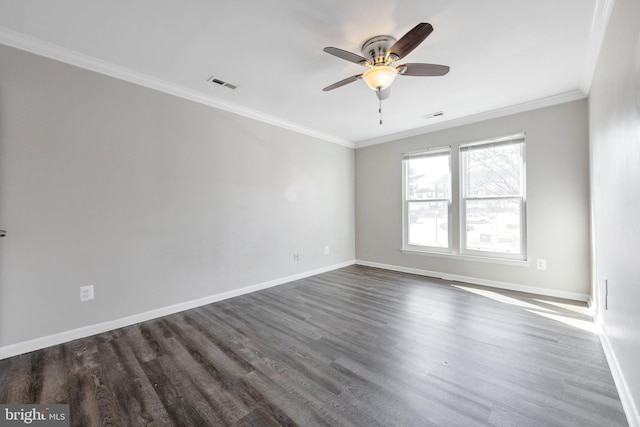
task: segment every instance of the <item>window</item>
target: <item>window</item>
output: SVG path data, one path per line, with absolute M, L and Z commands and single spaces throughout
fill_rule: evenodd
M 450 147 L 403 155 L 403 219 L 403 247 L 407 249 L 450 252 L 450 234 L 449 230 L 451 197 Z
M 460 208 L 461 230 L 461 252 L 474 255 L 519 259 L 525 259 L 525 166 L 524 133 L 488 141 L 460 145 L 461 204 Z

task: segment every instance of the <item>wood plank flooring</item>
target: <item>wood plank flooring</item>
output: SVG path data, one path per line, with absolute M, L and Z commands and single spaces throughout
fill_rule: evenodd
M 584 305 L 359 266 L 349 267 L 147 322 L 0 361 L 0 403 L 70 403 L 71 426 L 282 426 L 621 426 L 628 425 L 597 335 L 584 329 L 593 325 Z

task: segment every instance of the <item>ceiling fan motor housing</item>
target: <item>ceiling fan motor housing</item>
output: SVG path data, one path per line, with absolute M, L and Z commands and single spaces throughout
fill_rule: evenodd
M 366 40 L 363 44 L 361 50 L 362 54 L 369 62 L 371 66 L 380 65 L 385 65 L 398 59 L 395 55 L 391 54 L 389 57 L 387 54 L 390 48 L 395 44 L 396 40 L 394 37 L 387 35 L 379 35 Z

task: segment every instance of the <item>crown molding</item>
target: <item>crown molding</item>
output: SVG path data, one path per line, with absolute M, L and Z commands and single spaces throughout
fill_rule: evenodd
M 573 101 L 586 98 L 586 94 L 577 88 L 576 90 L 515 105 L 441 122 L 426 126 L 416 128 L 405 131 L 371 139 L 355 142 L 355 148 L 357 149 L 410 137 L 434 132 L 506 116 Z
M 229 112 L 322 140 L 351 148 L 355 148 L 354 142 L 314 130 L 267 114 L 216 98 L 176 84 L 86 55 L 0 26 L 0 43 L 21 50 L 115 78 L 185 99 Z
M 584 93 L 589 94 L 600 53 L 606 34 L 606 32 L 614 6 L 615 0 L 596 0 L 596 4 L 590 30 L 587 48 L 587 54 L 585 66 L 580 86 L 580 88 Z
M 615 0 L 597 0 L 589 40 L 589 49 L 585 71 L 579 88 L 573 91 L 503 108 L 445 121 L 375 138 L 355 142 L 309 128 L 251 109 L 213 97 L 179 85 L 107 62 L 6 28 L 0 26 L 0 43 L 25 51 L 145 87 L 262 122 L 328 142 L 356 149 L 418 135 L 437 131 L 563 103 L 585 98 L 589 92 L 595 69 Z

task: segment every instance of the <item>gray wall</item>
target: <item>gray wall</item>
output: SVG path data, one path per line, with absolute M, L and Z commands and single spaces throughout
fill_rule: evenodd
M 630 398 L 635 425 L 640 425 L 640 320 L 640 88 L 640 3 L 636 0 L 616 0 L 594 78 L 589 103 L 590 114 L 592 198 L 594 246 L 594 282 L 598 313 L 603 332 L 615 356 L 613 369 L 623 376 L 618 385 Z M 605 276 L 609 284 L 608 310 L 604 308 Z
M 152 310 L 354 260 L 354 155 L 353 150 L 20 51 L 0 45 L 0 228 L 8 230 L 8 236 L 0 241 L 0 347 Z M 94 284 L 96 300 L 79 303 L 79 286 Z M 301 253 L 302 261 L 293 262 L 293 251 Z M 324 255 L 324 246 L 330 246 L 330 254 Z
M 500 282 L 535 288 L 545 288 L 562 293 L 587 295 L 590 291 L 588 143 L 587 104 L 586 100 L 572 102 L 378 145 L 356 149 L 356 259 L 363 261 L 473 278 L 480 283 Z M 525 266 L 482 262 L 402 253 L 401 159 L 402 153 L 445 145 L 456 147 L 461 143 L 511 134 L 526 131 L 527 191 L 527 251 L 530 264 Z M 547 270 L 537 270 L 535 261 L 539 258 L 547 260 Z M 453 176 L 458 176 L 457 151 L 453 150 Z M 458 194 L 456 186 L 453 197 L 453 210 L 457 216 Z M 454 242 L 459 234 L 454 233 Z

